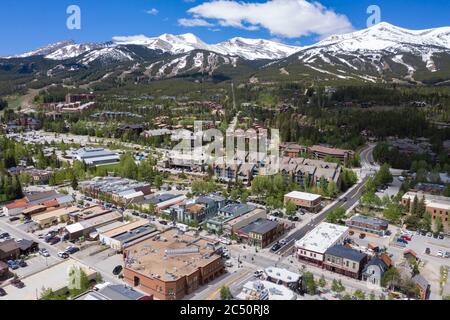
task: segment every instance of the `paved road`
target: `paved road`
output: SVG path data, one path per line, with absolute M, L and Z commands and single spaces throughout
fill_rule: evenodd
M 311 222 L 290 235 L 286 238 L 287 244 L 278 251 L 278 253 L 284 255 L 289 254 L 295 243 L 298 240 L 305 236 L 308 232 L 312 230 L 319 224 L 325 220 L 329 213 L 339 208 L 344 208 L 346 211 L 352 207 L 359 200 L 363 193 L 365 189 L 365 185 L 367 182 L 369 177 L 367 175 L 364 179 L 343 196 L 345 201 L 341 200 L 336 201 L 334 204 L 326 208 L 313 218 Z
M 374 145 L 370 145 L 361 152 L 361 163 L 364 170 L 361 170 L 361 180 L 357 185 L 353 187 L 332 205 L 327 207 L 312 219 L 310 223 L 304 226 L 290 235 L 286 238 L 287 244 L 276 253 L 283 255 L 287 255 L 290 254 L 295 243 L 298 240 L 305 236 L 308 232 L 312 230 L 319 224 L 324 221 L 331 212 L 339 208 L 343 208 L 347 211 L 351 208 L 358 202 L 365 190 L 365 185 L 373 172 L 378 168 L 375 164 L 373 167 L 370 163 L 373 162 L 373 153 Z

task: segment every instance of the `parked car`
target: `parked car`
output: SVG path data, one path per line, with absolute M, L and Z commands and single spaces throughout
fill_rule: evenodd
M 444 255 L 444 252 L 442 250 L 438 250 L 437 255 L 437 257 L 442 257 L 443 259 Z
M 22 281 L 18 279 L 15 279 L 11 281 L 11 284 L 15 287 L 20 289 L 25 287 L 25 285 Z
M 287 241 L 284 239 L 283 239 L 279 241 L 279 244 L 283 246 L 287 244 Z
M 167 225 L 168 224 L 167 221 L 163 220 L 159 220 L 158 222 L 162 225 Z
M 408 240 L 407 242 L 406 240 L 402 238 L 398 238 L 397 241 L 399 243 L 408 244 Z
M 364 239 L 366 236 L 367 235 L 363 233 L 362 232 L 359 236 L 360 239 Z
M 69 254 L 66 252 L 59 252 L 58 255 L 59 258 L 65 259 L 69 258 Z
M 81 250 L 78 247 L 70 246 L 66 248 L 65 252 L 68 254 L 73 254 Z
M 262 270 L 257 270 L 254 272 L 254 276 L 258 278 L 259 277 L 261 277 L 264 273 L 264 271 Z
M 438 239 L 443 240 L 444 240 L 444 235 L 443 234 L 439 234 Z
M 0 239 L 5 239 L 10 237 L 9 233 L 5 232 L 5 233 L 0 234 Z
M 433 235 L 433 233 L 431 232 L 429 232 L 425 235 L 428 237 L 432 237 Z
M 61 238 L 57 237 L 53 237 L 55 238 L 52 238 L 49 242 L 50 245 L 54 245 L 60 242 L 61 240 Z
M 121 265 L 116 266 L 113 270 L 112 273 L 117 276 L 122 272 L 123 268 Z
M 230 268 L 234 265 L 229 261 L 226 261 L 225 263 L 225 267 Z
M 6 296 L 7 295 L 6 291 L 2 288 L 0 288 L 0 297 Z
M 295 216 L 292 216 L 288 218 L 288 220 L 296 222 L 299 221 L 299 217 Z
M 407 241 L 411 241 L 413 239 L 408 235 L 402 235 L 401 237 L 402 239 Z
M 26 262 L 24 260 L 20 260 L 18 263 L 19 267 L 24 268 L 28 266 Z
M 45 257 L 50 257 L 50 255 L 48 251 L 44 248 L 43 248 L 39 250 L 39 254 Z
M 425 253 L 425 254 L 430 255 L 431 253 L 431 249 L 430 248 L 426 248 Z
M 447 259 L 450 258 L 450 251 L 449 253 L 448 251 L 444 253 L 443 257 Z
M 17 262 L 13 260 L 8 260 L 7 263 L 8 267 L 13 270 L 15 270 L 19 268 L 19 266 Z

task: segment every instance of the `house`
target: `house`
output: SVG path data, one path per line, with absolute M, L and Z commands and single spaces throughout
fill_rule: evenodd
M 251 246 L 255 246 L 257 248 L 262 249 L 266 247 L 273 242 L 283 234 L 284 230 L 284 225 L 279 223 L 275 221 L 264 219 L 259 219 L 236 231 L 236 233 L 240 238 L 244 242 Z
M 360 215 L 353 215 L 345 224 L 351 229 L 355 231 L 360 232 L 368 233 L 379 236 L 383 236 L 386 234 L 389 225 L 387 221 L 373 217 L 364 216 Z
M 4 261 L 5 262 L 9 260 L 13 260 L 17 259 L 20 255 L 20 249 L 15 240 L 14 239 L 10 239 L 2 242 L 0 242 L 0 261 Z
M 284 196 L 284 203 L 285 205 L 290 202 L 295 204 L 299 208 L 305 209 L 311 212 L 316 212 L 320 211 L 322 197 L 320 195 L 302 192 L 294 191 L 289 193 Z
M 372 285 L 381 286 L 381 282 L 384 274 L 391 266 L 392 262 L 388 256 L 384 254 L 378 256 L 374 256 L 366 265 L 362 273 L 362 280 Z
M 338 273 L 355 279 L 361 279 L 361 274 L 367 260 L 367 256 L 366 254 L 348 247 L 341 245 L 336 245 L 326 249 L 324 261 L 323 266 L 326 270 Z
M 418 274 L 412 278 L 412 280 L 416 285 L 418 289 L 419 293 L 419 298 L 422 300 L 426 300 L 429 298 L 430 292 L 430 287 L 429 283 L 422 275 Z
M 324 260 L 326 251 L 331 247 L 338 244 L 342 244 L 348 234 L 348 227 L 341 226 L 324 222 L 322 222 L 316 227 L 295 243 L 296 252 L 295 254 L 300 261 L 321 267 L 322 267 Z

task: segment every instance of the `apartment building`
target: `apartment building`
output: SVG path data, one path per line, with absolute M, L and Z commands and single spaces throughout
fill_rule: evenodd
M 388 229 L 389 223 L 386 221 L 381 219 L 359 215 L 353 215 L 348 221 L 347 219 L 346 225 L 351 229 L 355 231 L 360 232 L 368 233 L 379 236 L 384 236 Z
M 448 197 L 434 195 L 422 192 L 407 192 L 402 198 L 401 202 L 403 206 L 411 210 L 415 198 L 419 201 L 423 199 L 425 206 L 425 210 L 432 216 L 432 220 L 434 223 L 437 219 L 441 219 L 445 230 L 449 230 L 450 228 L 449 213 L 450 215 L 450 198 Z

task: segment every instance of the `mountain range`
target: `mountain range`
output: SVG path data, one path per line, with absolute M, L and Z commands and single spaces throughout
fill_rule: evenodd
M 95 70 L 96 80 L 102 81 L 114 76 L 122 78 L 126 77 L 145 78 L 151 81 L 176 77 L 190 78 L 198 76 L 209 76 L 224 80 L 235 78 L 256 81 L 297 80 L 306 79 L 375 82 L 385 82 L 396 81 L 412 83 L 444 84 L 450 80 L 450 27 L 421 30 L 409 30 L 386 23 L 381 23 L 369 28 L 351 33 L 331 36 L 313 45 L 303 47 L 291 46 L 273 41 L 258 39 L 235 38 L 216 44 L 207 44 L 192 33 L 180 35 L 165 34 L 153 38 L 142 35 L 113 37 L 112 42 L 77 44 L 71 41 L 63 41 L 29 52 L 15 56 L 0 58 L 0 74 L 9 70 L 19 70 L 32 73 L 37 77 L 58 79 L 77 78 L 76 73 L 84 74 L 80 78 L 92 79 L 91 75 Z

